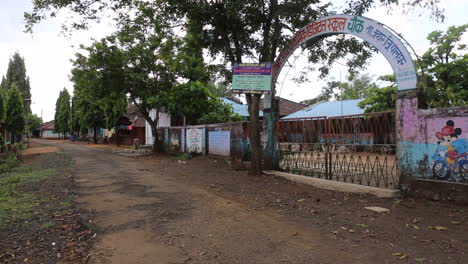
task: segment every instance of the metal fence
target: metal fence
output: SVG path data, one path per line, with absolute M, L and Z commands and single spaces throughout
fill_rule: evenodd
M 395 138 L 395 117 L 394 112 L 377 113 L 334 117 L 329 118 L 319 117 L 304 119 L 292 119 L 280 120 L 277 124 L 277 132 L 280 150 L 280 169 L 292 173 L 333 180 L 354 183 L 371 186 L 391 188 L 397 188 L 398 180 L 396 173 Z

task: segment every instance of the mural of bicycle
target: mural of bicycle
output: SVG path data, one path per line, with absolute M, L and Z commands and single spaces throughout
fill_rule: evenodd
M 451 165 L 443 158 L 435 161 L 433 167 L 433 172 L 434 178 L 441 180 L 445 180 L 452 179 L 457 182 L 459 182 L 462 180 L 468 182 L 468 160 L 466 155 L 460 158 L 456 159 L 455 163 Z
M 442 131 L 435 133 L 438 140 L 437 145 L 438 143 L 437 149 L 433 156 L 434 161 L 433 168 L 433 178 L 440 180 L 449 180 L 457 182 L 465 181 L 468 182 L 468 141 L 463 138 L 458 138 L 462 133 L 462 128 L 454 128 L 455 124 L 452 120 L 448 120 L 445 126 L 440 130 Z

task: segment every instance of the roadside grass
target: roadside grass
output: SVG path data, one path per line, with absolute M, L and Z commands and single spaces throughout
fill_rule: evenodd
M 89 224 L 90 212 L 82 212 L 74 205 L 74 186 L 72 174 L 73 163 L 71 157 L 61 152 L 51 152 L 38 155 L 24 156 L 21 162 L 10 161 L 9 165 L 4 165 L 5 169 L 0 175 L 0 263 L 85 263 L 93 234 L 93 227 Z
M 0 228 L 5 228 L 12 224 L 20 222 L 32 225 L 37 225 L 41 227 L 47 227 L 52 224 L 42 223 L 45 219 L 49 218 L 50 210 L 62 210 L 72 207 L 71 197 L 54 197 L 47 191 L 54 186 L 63 182 L 63 177 L 54 166 L 49 166 L 52 164 L 49 160 L 55 160 L 58 162 L 67 162 L 63 154 L 57 153 L 51 153 L 40 156 L 38 161 L 28 164 L 20 164 L 15 158 L 8 158 L 0 167 Z M 62 163 L 60 166 L 67 165 Z
M 179 160 L 183 161 L 188 160 L 196 156 L 198 156 L 198 154 L 194 153 L 181 153 L 183 154 L 178 154 L 171 157 L 172 159 Z

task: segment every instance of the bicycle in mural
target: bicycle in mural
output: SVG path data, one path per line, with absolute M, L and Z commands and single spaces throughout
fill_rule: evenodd
M 443 128 L 435 134 L 438 140 L 436 151 L 433 156 L 434 161 L 433 168 L 433 175 L 435 179 L 444 180 L 451 180 L 457 182 L 459 182 L 463 180 L 468 181 L 468 140 L 459 137 L 462 133 L 462 128 L 455 128 L 455 124 L 452 120 L 448 120 Z

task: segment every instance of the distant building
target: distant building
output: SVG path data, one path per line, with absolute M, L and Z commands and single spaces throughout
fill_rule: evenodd
M 299 103 L 283 98 L 279 97 L 279 117 L 282 118 L 286 116 L 301 110 L 307 107 L 307 105 L 300 103 Z M 263 110 L 263 98 L 260 105 L 260 109 Z
M 136 143 L 136 140 L 138 140 L 139 144 L 145 144 L 146 138 L 145 132 L 146 130 L 146 121 L 136 105 L 132 104 L 128 104 L 127 112 L 119 118 L 116 129 L 111 136 L 110 141 L 115 144 L 120 145 L 132 145 Z
M 53 130 L 55 130 L 55 122 L 56 121 L 52 120 L 42 124 L 40 128 L 40 137 L 43 138 L 53 139 L 57 139 L 60 137 L 59 133 L 57 133 Z
M 283 117 L 282 119 L 297 118 L 325 117 L 330 117 L 348 115 L 355 115 L 364 113 L 364 109 L 360 108 L 357 104 L 363 99 L 352 99 L 354 100 L 330 101 L 326 101 L 320 102 L 288 115 Z

